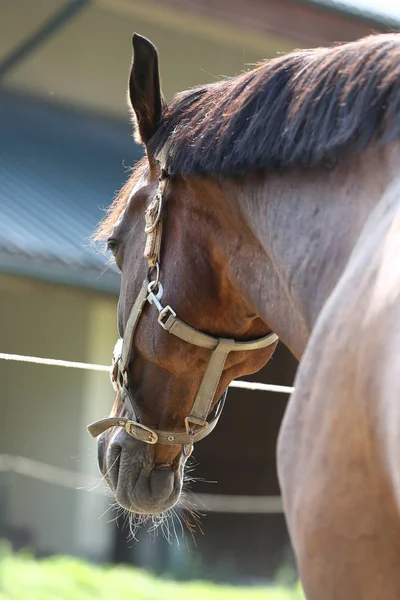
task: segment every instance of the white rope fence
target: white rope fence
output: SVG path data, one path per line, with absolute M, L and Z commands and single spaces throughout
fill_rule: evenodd
M 62 367 L 105 372 L 110 373 L 110 366 L 71 361 L 20 355 L 16 354 L 0 353 L 0 359 L 10 361 L 24 362 L 45 365 Z M 286 394 L 290 394 L 294 391 L 294 387 L 244 381 L 232 381 L 229 387 L 247 389 L 255 391 L 266 391 Z
M 50 484 L 54 484 L 66 488 L 104 494 L 104 490 L 98 485 L 90 487 L 87 482 L 92 480 L 92 476 L 39 462 L 25 457 L 5 454 L 0 454 L 0 472 L 12 473 L 35 479 Z M 283 510 L 280 496 L 246 496 L 211 494 L 199 494 L 195 496 L 200 504 L 199 508 L 203 511 L 208 512 L 254 514 L 281 514 Z M 1 360 L 22 362 L 52 366 L 87 370 L 110 373 L 110 366 L 80 362 L 28 356 L 5 353 L 0 353 Z M 229 387 L 246 389 L 257 391 L 265 391 L 289 394 L 293 393 L 294 387 L 243 381 L 232 381 Z
M 0 359 L 11 361 L 24 362 L 53 366 L 97 371 L 106 372 L 110 373 L 110 366 L 94 364 L 79 362 L 45 358 L 28 356 L 14 354 L 0 353 Z
M 11 473 L 31 478 L 42 482 L 59 486 L 70 489 L 94 493 L 104 496 L 106 484 L 102 486 L 97 483 L 88 483 L 93 481 L 93 475 L 81 473 L 40 462 L 23 456 L 0 454 L 0 473 Z M 283 510 L 281 496 L 258 496 L 207 494 L 194 494 L 190 504 L 202 512 L 215 512 L 229 514 L 281 514 Z

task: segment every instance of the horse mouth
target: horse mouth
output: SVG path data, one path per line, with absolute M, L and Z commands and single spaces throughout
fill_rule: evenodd
M 183 475 L 183 466 L 180 462 L 172 467 L 168 465 L 157 465 L 150 469 L 146 460 L 146 447 L 135 456 L 129 451 L 118 444 L 113 443 L 110 447 L 107 459 L 109 465 L 106 478 L 118 504 L 128 512 L 140 515 L 157 515 L 165 512 L 174 507 L 179 501 L 182 489 Z M 138 442 L 142 446 L 146 446 L 142 442 Z

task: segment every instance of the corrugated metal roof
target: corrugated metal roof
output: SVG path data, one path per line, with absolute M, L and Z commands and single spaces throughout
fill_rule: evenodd
M 368 20 L 395 30 L 399 29 L 400 23 L 400 12 L 398 6 L 395 7 L 394 0 L 391 3 L 385 2 L 380 3 L 376 0 L 299 0 L 308 4 L 318 5 L 331 10 L 337 13 L 345 14 L 356 19 Z
M 119 277 L 113 268 L 104 269 L 109 258 L 90 245 L 90 237 L 104 210 L 127 176 L 125 164 L 131 165 L 141 156 L 141 149 L 133 142 L 128 123 L 124 125 L 8 92 L 1 92 L 0 100 L 0 272 L 18 273 L 70 284 L 107 290 L 118 290 Z

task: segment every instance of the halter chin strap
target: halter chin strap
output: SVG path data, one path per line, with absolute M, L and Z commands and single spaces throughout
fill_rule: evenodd
M 115 390 L 119 392 L 121 401 L 126 407 L 132 418 L 118 417 L 110 417 L 95 422 L 87 427 L 89 432 L 94 438 L 113 426 L 121 426 L 133 437 L 148 444 L 182 445 L 186 454 L 190 452 L 194 442 L 203 439 L 215 428 L 223 409 L 226 397 L 226 391 L 218 402 L 212 418 L 208 421 L 217 388 L 221 378 L 227 357 L 230 352 L 255 350 L 267 347 L 279 341 L 275 332 L 253 341 L 239 342 L 232 339 L 214 337 L 197 330 L 178 318 L 171 306 L 162 305 L 163 287 L 159 279 L 160 271 L 159 264 L 162 228 L 161 216 L 164 191 L 168 180 L 166 176 L 162 176 L 157 194 L 146 212 L 146 229 L 147 237 L 145 255 L 148 261 L 149 271 L 156 270 L 156 278 L 150 282 L 148 275 L 144 280 L 141 289 L 128 318 L 123 337 L 120 337 L 115 346 L 111 378 Z M 190 414 L 185 419 L 185 431 L 162 431 L 147 427 L 140 422 L 129 387 L 129 369 L 135 332 L 144 307 L 148 302 L 158 310 L 158 323 L 164 330 L 186 342 L 212 351 L 210 358 L 201 382 Z

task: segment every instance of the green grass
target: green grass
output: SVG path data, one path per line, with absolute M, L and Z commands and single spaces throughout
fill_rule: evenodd
M 26 553 L 14 555 L 3 549 L 0 553 L 0 600 L 262 600 L 304 600 L 299 587 L 292 589 L 280 587 L 265 588 L 259 587 L 237 587 L 200 582 L 180 583 L 158 578 L 145 571 L 133 568 L 117 566 L 99 567 L 71 557 L 55 557 L 41 560 L 37 560 Z

